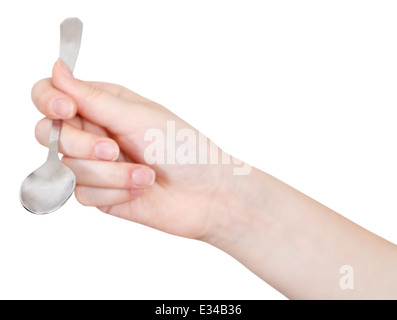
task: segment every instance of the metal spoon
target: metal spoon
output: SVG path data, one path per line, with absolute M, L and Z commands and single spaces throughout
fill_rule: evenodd
M 70 197 L 73 193 L 76 184 L 76 180 L 75 176 L 71 170 L 60 162 L 58 155 L 58 148 L 60 132 L 62 125 L 62 120 L 53 120 L 52 126 L 50 134 L 49 151 L 47 161 L 40 167 L 29 175 L 22 183 L 20 191 L 20 199 L 23 206 L 29 211 L 36 214 L 44 214 L 52 212 L 60 208 Z M 68 18 L 61 23 L 60 28 L 60 57 L 68 66 L 73 72 L 80 46 L 82 31 L 82 22 L 76 18 Z

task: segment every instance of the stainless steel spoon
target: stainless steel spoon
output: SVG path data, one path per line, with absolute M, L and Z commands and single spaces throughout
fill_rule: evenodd
M 48 157 L 46 162 L 40 167 L 29 175 L 22 183 L 20 191 L 20 199 L 23 206 L 29 211 L 36 214 L 44 214 L 52 212 L 60 208 L 70 197 L 73 193 L 76 184 L 76 180 L 75 176 L 71 170 L 60 162 L 58 155 L 58 148 L 60 132 L 62 125 L 62 120 L 53 120 L 50 136 Z M 60 28 L 60 57 L 68 66 L 73 71 L 80 47 L 82 31 L 82 22 L 76 18 L 68 18 L 61 23 Z

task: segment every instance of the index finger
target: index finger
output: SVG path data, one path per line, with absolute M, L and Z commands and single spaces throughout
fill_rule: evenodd
M 47 78 L 39 81 L 34 84 L 31 94 L 33 103 L 34 103 L 38 110 L 46 116 L 52 119 L 69 119 L 73 118 L 76 114 L 77 109 L 76 104 L 72 97 L 67 95 L 61 91 L 53 87 L 51 78 Z

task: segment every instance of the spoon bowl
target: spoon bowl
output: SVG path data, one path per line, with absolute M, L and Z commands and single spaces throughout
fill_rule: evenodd
M 36 214 L 45 214 L 55 211 L 67 201 L 73 193 L 76 184 L 76 180 L 73 172 L 59 161 L 48 160 L 39 168 L 30 174 L 22 183 L 20 196 L 22 205 L 29 211 Z
M 73 172 L 59 160 L 58 153 L 58 143 L 62 122 L 61 120 L 53 120 L 53 122 L 50 133 L 49 151 L 47 160 L 44 164 L 29 175 L 22 183 L 20 191 L 20 199 L 23 206 L 29 211 L 36 214 L 44 214 L 52 212 L 61 207 L 70 197 L 73 193 L 76 183 L 76 179 Z

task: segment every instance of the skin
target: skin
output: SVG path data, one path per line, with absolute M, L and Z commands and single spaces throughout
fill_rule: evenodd
M 145 141 L 144 136 L 148 129 L 157 128 L 166 133 L 166 121 L 175 120 L 176 130 L 188 128 L 198 136 L 199 132 L 165 108 L 121 86 L 107 83 L 89 82 L 76 79 L 62 61 L 58 59 L 53 68 L 52 78 L 40 80 L 32 88 L 32 99 L 38 110 L 47 116 L 36 125 L 36 138 L 42 144 L 47 146 L 51 123 L 50 119 L 64 119 L 60 142 L 60 150 L 64 155 L 62 161 L 75 172 L 77 180 L 75 195 L 78 201 L 86 206 L 94 206 L 106 213 L 155 228 L 172 234 L 204 241 L 228 253 L 288 298 L 295 299 L 397 299 L 397 246 L 364 229 L 312 199 L 266 173 L 255 168 L 247 175 L 233 175 L 234 164 L 207 165 L 203 164 L 161 164 L 145 165 L 144 152 L 150 141 Z M 354 289 L 343 289 L 340 285 L 340 267 L 350 265 L 354 273 Z M 219 148 L 219 156 L 226 155 Z

